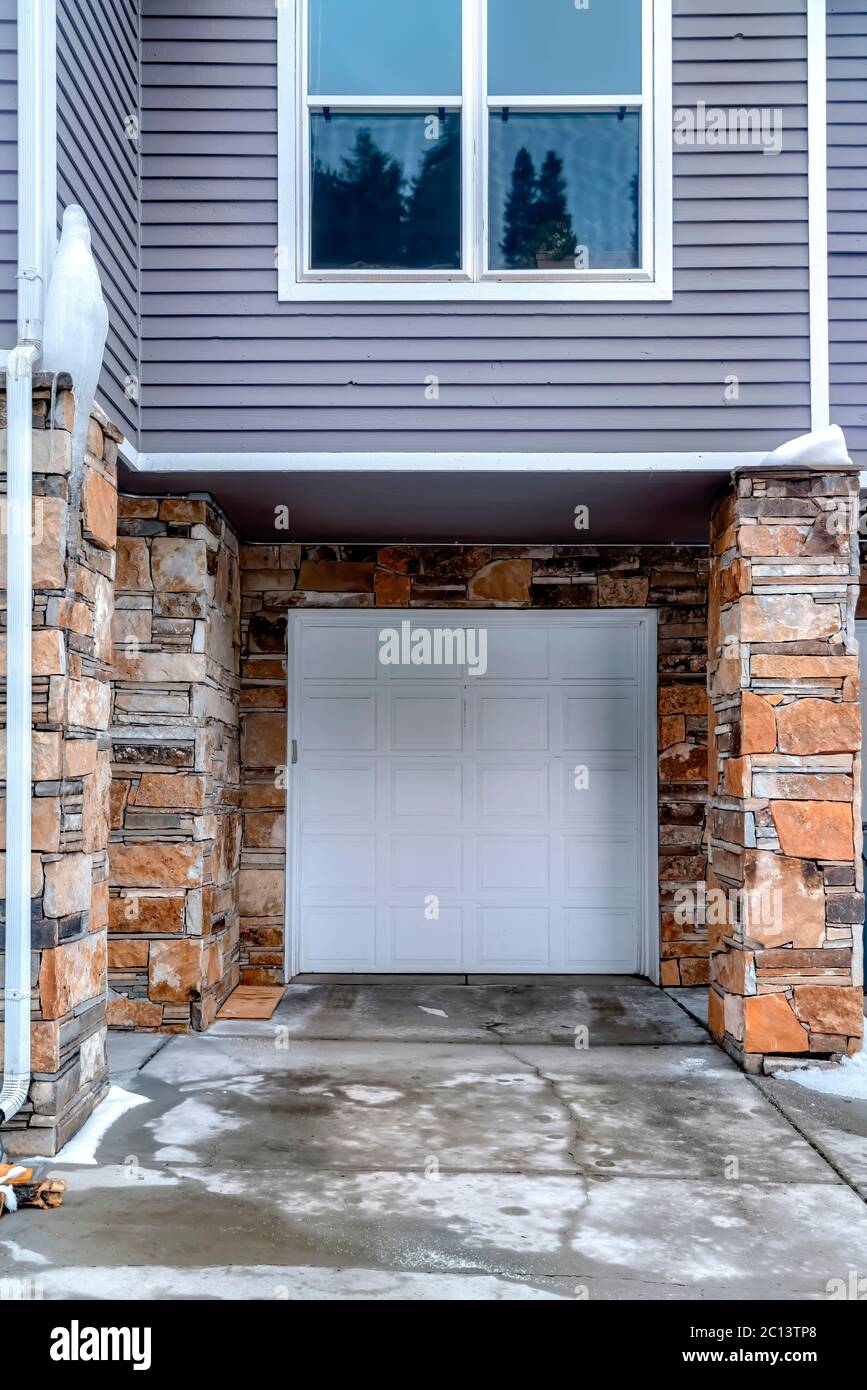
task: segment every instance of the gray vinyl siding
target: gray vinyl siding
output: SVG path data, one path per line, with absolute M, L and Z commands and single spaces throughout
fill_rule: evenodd
M 17 87 L 16 0 L 0 0 L 0 349 L 12 349 L 17 338 Z
M 867 467 L 867 0 L 828 0 L 829 324 L 831 367 L 831 419 L 845 430 L 850 452 L 862 469 Z
M 806 0 L 674 0 L 675 106 L 714 105 L 781 106 L 785 131 L 783 154 L 776 158 L 748 149 L 686 149 L 675 151 L 675 301 L 630 305 L 279 304 L 273 252 L 277 241 L 276 8 L 272 0 L 142 0 L 143 199 L 142 204 L 143 427 L 147 450 L 366 450 L 667 451 L 768 449 L 810 427 L 807 179 Z M 724 403 L 724 377 L 740 377 L 740 402 Z M 423 377 L 440 376 L 439 401 L 424 400 Z
M 127 137 L 126 117 L 139 115 L 139 24 L 137 0 L 57 0 L 57 116 L 59 217 L 70 203 L 82 205 L 89 219 L 94 251 L 109 312 L 109 331 L 99 395 L 101 405 L 135 445 L 138 437 L 138 409 L 123 387 L 127 376 L 139 377 L 139 156 L 137 143 Z

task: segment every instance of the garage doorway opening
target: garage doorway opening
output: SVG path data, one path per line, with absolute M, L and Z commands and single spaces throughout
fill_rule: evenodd
M 403 609 L 292 612 L 288 626 L 288 740 L 292 753 L 288 776 L 286 932 L 286 977 L 637 974 L 659 980 L 658 835 L 656 748 L 656 614 L 652 609 L 575 612 Z

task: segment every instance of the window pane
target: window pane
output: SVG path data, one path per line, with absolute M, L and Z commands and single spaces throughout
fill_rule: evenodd
M 574 0 L 488 0 L 488 92 L 493 95 L 609 95 L 641 93 L 641 28 L 642 0 L 590 0 L 588 9 L 577 9 Z
M 490 117 L 489 165 L 490 169 L 490 265 L 492 269 L 604 269 L 629 268 L 639 266 L 639 116 L 637 112 L 615 113 L 509 113 L 507 121 L 496 111 Z
M 309 94 L 356 95 L 456 96 L 461 94 L 461 0 L 354 0 L 309 0 Z
M 385 115 L 332 113 L 330 117 L 316 113 L 311 115 L 312 218 L 311 239 L 311 267 L 315 269 L 460 269 L 461 258 L 461 126 L 459 113 Z

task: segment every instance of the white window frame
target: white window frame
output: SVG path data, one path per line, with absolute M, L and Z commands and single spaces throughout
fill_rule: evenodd
M 600 98 L 487 95 L 486 0 L 463 0 L 463 92 L 460 101 L 451 96 L 425 98 L 425 109 L 462 110 L 462 236 L 463 270 L 311 271 L 305 267 L 310 226 L 308 161 L 310 109 L 328 105 L 332 110 L 375 111 L 421 107 L 420 98 L 355 98 L 344 96 L 306 96 L 307 0 L 280 0 L 278 7 L 278 298 L 282 301 L 354 302 L 629 301 L 671 300 L 673 289 L 672 96 L 672 41 L 671 0 L 642 0 L 642 93 Z M 505 105 L 514 110 L 596 110 L 641 109 L 641 268 L 570 271 L 488 269 L 487 193 L 488 111 Z

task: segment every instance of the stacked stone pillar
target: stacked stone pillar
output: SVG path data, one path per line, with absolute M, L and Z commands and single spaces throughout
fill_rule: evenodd
M 108 1015 L 111 1026 L 180 1032 L 207 1028 L 239 977 L 237 882 L 240 848 L 238 727 L 240 594 L 237 539 L 225 518 L 206 498 L 120 498 L 114 633 L 115 644 L 108 965 L 110 986 Z
M 859 579 L 857 540 L 858 474 L 768 471 L 738 473 L 712 514 L 709 598 L 709 862 L 706 905 L 711 954 L 710 1032 L 750 1071 L 771 1070 L 785 1058 L 836 1057 L 860 1049 L 863 1033 L 861 927 L 865 916 L 861 854 L 859 677 L 854 625 Z
M 116 525 L 116 466 L 118 433 L 97 410 L 91 417 L 84 463 L 73 463 L 70 441 L 75 409 L 69 379 L 40 377 L 35 381 L 33 452 L 33 672 L 31 920 L 32 960 L 31 1040 L 33 1080 L 26 1105 L 3 1130 L 3 1142 L 13 1156 L 54 1155 L 84 1121 L 107 1088 L 105 1049 L 106 934 L 109 892 L 107 856 L 110 759 L 108 735 L 112 649 L 111 635 Z M 0 928 L 0 978 L 6 933 L 5 916 Z M 5 585 L 5 552 L 0 558 Z

